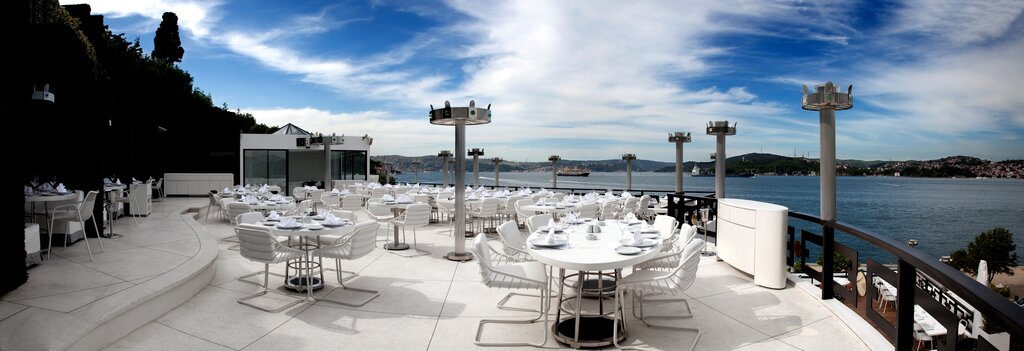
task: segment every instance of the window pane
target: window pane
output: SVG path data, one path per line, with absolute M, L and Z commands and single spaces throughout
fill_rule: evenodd
M 268 169 L 267 184 L 280 186 L 282 190 L 287 189 L 287 151 L 283 150 L 270 150 L 268 153 Z
M 245 150 L 244 155 L 243 164 L 245 171 L 245 177 L 242 182 L 244 184 L 262 184 L 267 182 L 268 172 L 267 150 Z

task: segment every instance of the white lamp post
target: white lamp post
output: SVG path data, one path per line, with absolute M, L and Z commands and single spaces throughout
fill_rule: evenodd
M 675 193 L 683 193 L 683 144 L 691 142 L 691 138 L 690 133 L 675 132 L 669 135 L 668 142 L 676 144 L 675 173 L 676 180 L 675 183 Z
M 715 156 L 715 180 L 716 198 L 720 199 L 725 198 L 725 178 L 726 172 L 725 168 L 726 156 L 725 152 L 726 136 L 735 135 L 736 131 L 736 124 L 729 126 L 728 121 L 719 121 L 717 122 L 709 122 L 707 126 L 707 135 L 715 135 L 717 139 L 717 144 Z
M 447 150 L 441 150 L 437 156 L 442 158 L 441 166 L 442 165 L 443 186 L 446 187 L 449 185 L 448 170 L 449 160 L 452 155 L 451 151 Z
M 414 173 L 414 181 L 417 185 L 419 183 L 418 174 L 419 168 L 421 164 L 421 162 L 417 160 L 412 162 L 413 169 Z
M 835 163 L 835 111 L 853 108 L 852 85 L 849 86 L 846 93 L 837 92 L 837 86 L 830 82 L 825 84 L 815 86 L 815 92 L 809 93 L 807 86 L 802 86 L 803 92 L 802 105 L 803 110 L 819 111 L 820 130 L 820 203 L 821 219 L 831 221 L 836 220 L 835 190 L 836 174 Z
M 622 159 L 626 161 L 626 171 L 627 175 L 626 180 L 626 190 L 631 192 L 632 188 L 631 173 L 632 173 L 631 162 L 636 159 L 636 155 L 627 153 L 622 155 Z
M 468 153 L 468 155 L 473 157 L 473 168 L 474 184 L 474 188 L 479 188 L 479 157 L 484 155 L 484 150 L 479 148 L 472 148 Z
M 430 116 L 430 124 L 455 126 L 455 154 L 456 158 L 455 167 L 457 171 L 455 175 L 455 221 L 453 233 L 465 233 L 465 159 L 466 155 L 465 142 L 465 129 L 466 125 L 490 124 L 491 118 L 490 106 L 486 108 L 475 108 L 475 101 L 471 100 L 468 107 L 451 107 L 449 102 L 445 100 L 445 106 L 441 109 L 435 109 L 431 106 Z M 453 235 L 455 243 L 455 251 L 448 253 L 445 257 L 450 260 L 463 262 L 472 260 L 473 254 L 465 251 L 465 239 L 463 235 Z
M 496 157 L 491 160 L 494 164 L 495 180 L 495 186 L 496 188 L 500 186 L 499 176 L 500 172 L 500 165 L 503 161 L 503 159 L 499 157 Z
M 548 158 L 548 159 L 552 164 L 552 188 L 557 188 L 557 163 L 562 159 L 557 155 L 553 155 Z

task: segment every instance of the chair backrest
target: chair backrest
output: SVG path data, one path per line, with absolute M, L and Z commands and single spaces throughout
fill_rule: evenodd
M 388 207 L 378 203 L 374 202 L 368 202 L 366 211 L 373 216 L 388 216 L 392 215 L 391 211 Z
M 84 199 L 81 203 L 79 209 L 80 215 L 83 221 L 90 219 L 93 215 L 95 203 L 98 196 L 98 191 L 90 191 L 86 194 Z M 84 222 L 83 225 L 84 228 Z
M 227 213 L 230 221 L 234 224 L 238 224 L 236 221 L 238 216 L 245 213 L 253 212 L 252 207 L 248 204 L 240 202 L 231 202 L 227 204 Z
M 318 189 L 313 191 L 312 191 L 307 194 L 307 198 L 315 203 L 323 203 L 322 195 L 324 194 L 324 189 Z
M 263 214 L 259 212 L 246 212 L 248 213 L 243 213 L 236 216 L 235 221 L 236 224 L 255 224 L 259 222 L 264 220 L 265 218 Z
M 601 207 L 601 218 L 605 220 L 610 219 L 614 219 L 616 216 L 616 212 L 618 209 L 618 203 L 611 201 L 606 201 Z
M 513 255 L 524 249 L 525 245 L 525 240 L 522 234 L 521 234 L 515 221 L 507 221 L 497 227 L 497 232 L 501 241 L 504 246 L 504 252 L 508 255 Z
M 163 187 L 163 184 L 164 178 L 160 177 L 155 185 L 156 188 L 159 189 Z
M 497 214 L 498 204 L 498 198 L 486 198 L 481 201 L 480 209 L 478 215 L 484 217 L 493 216 Z
M 347 219 L 353 222 L 353 223 L 357 222 L 356 216 L 354 212 L 353 211 L 343 210 L 332 210 L 331 213 L 335 215 L 337 217 L 341 219 Z
M 521 210 L 522 207 L 532 205 L 535 203 L 535 200 L 531 198 L 524 198 L 526 199 L 521 199 L 515 202 L 515 206 L 516 214 L 522 218 L 526 218 L 535 214 L 525 211 Z
M 384 196 L 382 195 L 388 194 L 388 189 L 386 188 L 380 187 L 382 188 L 377 188 L 371 189 L 370 196 L 372 198 L 380 198 Z
M 553 201 L 557 201 L 555 202 L 561 201 L 564 199 L 565 195 L 564 193 L 555 193 L 549 198 Z
M 681 226 L 679 233 L 681 241 L 677 239 L 677 241 L 683 244 L 687 243 L 696 237 L 697 229 L 696 227 L 689 224 L 683 223 Z
M 635 211 L 638 215 L 648 212 L 648 208 L 652 200 L 649 195 L 642 195 L 639 200 Z
M 350 257 L 347 259 L 358 259 L 368 254 L 374 250 L 377 231 L 380 225 L 378 222 L 372 221 L 367 221 L 356 224 L 350 240 Z
M 239 249 L 241 256 L 256 262 L 267 263 L 273 263 L 276 257 L 275 245 L 277 241 L 270 233 L 268 228 L 264 226 L 249 224 L 242 224 L 234 229 L 239 240 Z
M 341 207 L 343 210 L 352 211 L 357 211 L 362 209 L 362 196 L 357 194 L 348 194 L 343 197 Z
M 549 213 L 544 213 L 528 217 L 527 224 L 530 233 L 536 232 L 540 228 L 546 225 L 552 219 L 552 215 Z
M 673 236 L 676 228 L 676 221 L 674 217 L 665 215 L 656 215 L 653 226 L 658 230 L 660 234 L 663 239 L 667 239 Z
M 292 191 L 292 196 L 296 199 L 300 201 L 304 199 L 305 199 L 305 195 L 306 191 L 305 191 L 304 187 L 294 187 Z
M 431 199 L 429 195 L 423 194 L 415 194 L 411 196 L 413 200 L 418 203 L 429 204 Z
M 427 204 L 422 204 L 418 203 L 409 205 L 406 210 L 404 216 L 404 225 L 407 227 L 416 227 L 429 225 L 429 222 L 432 208 Z
M 580 206 L 578 218 L 587 218 L 594 219 L 598 218 L 599 211 L 600 209 L 597 203 L 591 203 Z
M 679 292 L 683 291 L 689 288 L 695 280 L 700 260 L 700 254 L 705 242 L 701 239 L 696 239 L 691 241 L 686 245 L 681 253 L 680 259 L 678 265 L 668 278 L 671 282 L 675 284 Z
M 332 196 L 331 197 L 330 193 L 325 192 L 320 195 L 321 203 L 327 206 L 336 208 L 340 207 L 343 197 L 338 195 Z
M 313 206 L 313 202 L 310 200 L 306 200 L 299 202 L 296 206 L 289 210 L 284 212 L 287 215 L 305 215 L 311 210 Z
M 623 213 L 630 212 L 635 212 L 639 201 L 639 198 L 632 198 L 626 199 L 622 207 L 623 211 L 622 210 Z
M 209 198 L 210 202 L 209 205 L 212 207 L 219 207 L 221 206 L 220 197 L 215 193 L 211 191 L 209 194 Z
M 492 277 L 491 270 L 493 266 L 491 258 L 490 248 L 487 242 L 486 234 L 480 233 L 474 239 L 474 249 L 480 269 L 480 273 L 484 284 L 488 284 L 491 283 Z

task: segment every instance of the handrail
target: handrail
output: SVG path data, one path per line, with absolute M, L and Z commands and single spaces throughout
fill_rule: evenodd
M 541 187 L 548 190 L 562 190 L 574 193 L 579 192 L 599 191 L 600 192 L 607 191 L 609 188 L 571 187 Z M 661 194 L 667 194 L 674 193 L 674 190 L 639 189 L 632 189 L 628 192 L 644 195 L 648 193 Z M 487 185 L 481 184 L 480 186 L 488 189 L 507 188 L 517 190 L 525 188 L 539 188 L 535 186 L 501 185 L 502 186 Z M 714 194 L 714 191 L 689 191 L 686 193 L 707 194 Z M 435 183 L 421 182 L 418 184 L 438 187 L 445 184 Z M 621 189 L 611 188 L 619 192 L 626 191 L 625 189 Z M 452 184 L 448 184 L 448 186 L 452 186 Z

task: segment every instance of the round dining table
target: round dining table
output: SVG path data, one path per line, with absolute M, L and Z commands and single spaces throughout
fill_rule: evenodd
M 31 203 L 32 203 L 32 215 L 33 223 L 35 220 L 35 214 L 34 212 L 36 203 L 42 203 L 44 212 L 44 216 L 46 223 L 46 233 L 53 229 L 49 227 L 49 220 L 52 215 L 49 210 L 49 204 L 56 202 L 59 204 L 62 203 L 72 202 L 77 200 L 77 194 L 71 191 L 62 193 L 47 191 L 40 191 L 30 195 L 25 195 L 25 201 Z M 78 237 L 73 237 L 74 241 L 77 241 Z M 70 243 L 73 240 L 69 240 Z
M 607 221 L 591 221 L 581 224 L 568 226 L 560 237 L 568 242 L 565 245 L 550 247 L 550 242 L 546 242 L 548 234 L 543 229 L 533 233 L 527 238 L 527 252 L 537 261 L 559 269 L 558 309 L 552 331 L 556 340 L 575 348 L 586 347 L 601 347 L 613 344 L 613 331 L 614 311 L 605 312 L 603 300 L 598 303 L 598 314 L 583 314 L 580 307 L 585 296 L 584 290 L 597 292 L 586 295 L 600 300 L 614 297 L 614 281 L 603 278 L 610 275 L 602 271 L 615 271 L 609 276 L 618 277 L 621 269 L 641 263 L 655 257 L 661 250 L 661 237 L 655 233 L 649 236 L 651 241 L 638 250 L 632 248 L 633 253 L 620 255 L 619 251 L 623 240 L 632 240 L 632 231 L 639 229 L 637 225 L 631 225 L 615 220 Z M 563 304 L 568 301 L 574 301 L 570 306 L 574 306 L 572 316 L 562 319 Z M 566 285 L 566 270 L 577 271 L 576 282 Z M 600 225 L 600 233 L 587 233 L 589 227 L 595 223 Z M 620 322 L 618 336 L 620 341 L 627 336 Z M 567 298 L 565 294 L 565 287 L 575 288 L 574 295 Z M 597 280 L 586 280 L 587 276 L 597 276 Z
M 311 252 L 320 247 L 318 237 L 325 235 L 342 236 L 351 233 L 354 229 L 354 224 L 350 222 L 335 226 L 325 225 L 320 221 L 311 218 L 308 223 L 301 223 L 295 228 L 281 228 L 277 225 L 281 222 L 266 220 L 258 223 L 270 227 L 271 234 L 276 236 L 295 237 L 299 239 L 294 243 L 289 243 L 289 247 L 300 249 L 305 253 L 304 257 L 286 262 L 285 287 L 291 290 L 302 292 L 310 289 L 315 290 L 323 288 L 324 282 L 322 260 L 314 261 Z M 307 275 L 307 269 L 316 270 L 319 277 Z M 289 270 L 295 270 L 294 274 L 290 274 Z

